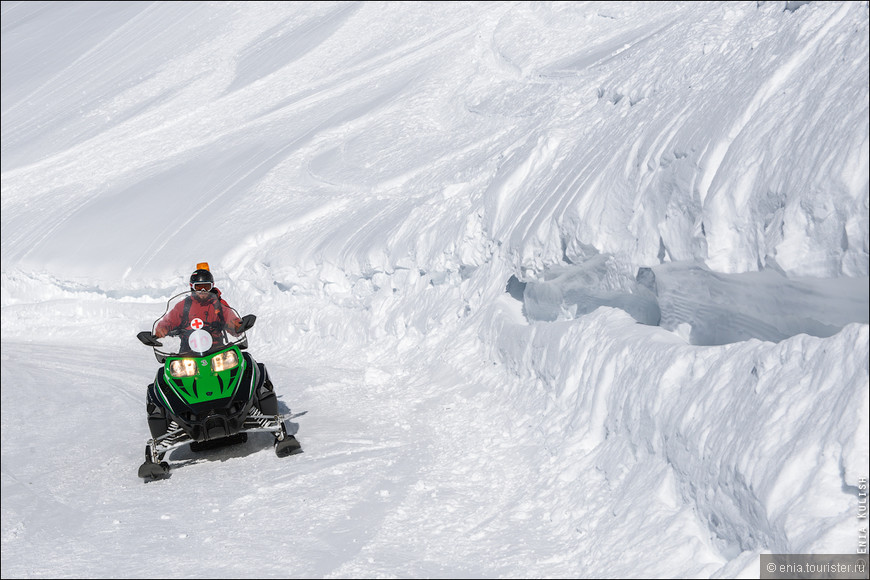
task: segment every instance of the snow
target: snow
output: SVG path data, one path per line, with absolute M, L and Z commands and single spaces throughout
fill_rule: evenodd
M 2 577 L 758 577 L 760 553 L 856 553 L 870 458 L 868 146 L 870 139 L 867 2 L 304 3 L 2 2 Z M 290 423 L 305 453 L 279 460 L 262 432 L 240 446 L 196 454 L 184 447 L 170 452 L 171 478 L 145 484 L 136 474 L 148 436 L 143 397 L 158 365 L 134 335 L 149 328 L 200 261 L 208 261 L 229 304 L 258 318 L 249 335 L 251 353 L 270 370 L 283 411 L 304 412 Z

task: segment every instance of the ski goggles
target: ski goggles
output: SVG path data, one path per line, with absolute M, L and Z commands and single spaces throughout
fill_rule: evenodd
M 201 282 L 197 283 L 194 283 L 193 286 L 194 291 L 202 292 L 206 292 L 210 291 L 213 287 L 213 283 L 207 282 Z

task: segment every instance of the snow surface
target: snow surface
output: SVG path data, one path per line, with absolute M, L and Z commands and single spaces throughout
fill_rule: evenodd
M 2 577 L 758 577 L 760 553 L 856 553 L 868 474 L 868 157 L 868 6 L 866 2 L 603 2 L 551 3 L 11 2 L 2 2 Z M 171 478 L 144 484 L 136 475 L 148 434 L 143 397 L 158 365 L 134 334 L 150 327 L 199 261 L 208 261 L 230 305 L 258 316 L 250 349 L 276 382 L 282 409 L 306 413 L 292 422 L 305 453 L 280 460 L 271 451 L 269 434 L 255 434 L 242 446 L 196 454 L 183 447 L 170 453 Z

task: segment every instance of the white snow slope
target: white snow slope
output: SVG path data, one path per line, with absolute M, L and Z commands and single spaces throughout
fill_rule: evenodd
M 2 577 L 758 577 L 761 553 L 856 553 L 868 471 L 868 156 L 868 4 L 864 2 L 360 2 L 2 2 Z M 269 368 L 284 409 L 306 413 L 291 422 L 305 453 L 279 460 L 267 434 L 255 434 L 243 445 L 195 454 L 185 447 L 170 452 L 171 478 L 145 484 L 136 474 L 148 436 L 143 400 L 158 363 L 134 335 L 148 329 L 199 261 L 208 261 L 229 304 L 259 318 L 249 334 L 251 353 Z

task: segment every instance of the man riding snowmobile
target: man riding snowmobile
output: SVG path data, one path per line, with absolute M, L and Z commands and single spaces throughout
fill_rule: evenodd
M 246 441 L 248 431 L 269 431 L 275 436 L 275 452 L 281 457 L 301 452 L 301 448 L 293 435 L 287 433 L 283 422 L 288 416 L 279 415 L 277 398 L 266 368 L 248 353 L 245 331 L 252 327 L 256 318 L 253 314 L 241 318 L 221 297 L 207 263 L 200 263 L 190 277 L 190 291 L 171 298 L 165 314 L 154 324 L 153 332 L 142 332 L 137 336 L 142 343 L 152 347 L 158 360 L 163 366 L 147 389 L 146 408 L 151 439 L 146 447 L 146 460 L 139 470 L 140 478 L 159 478 L 168 472 L 169 465 L 161 460 L 168 450 L 187 443 L 196 451 L 226 444 Z

